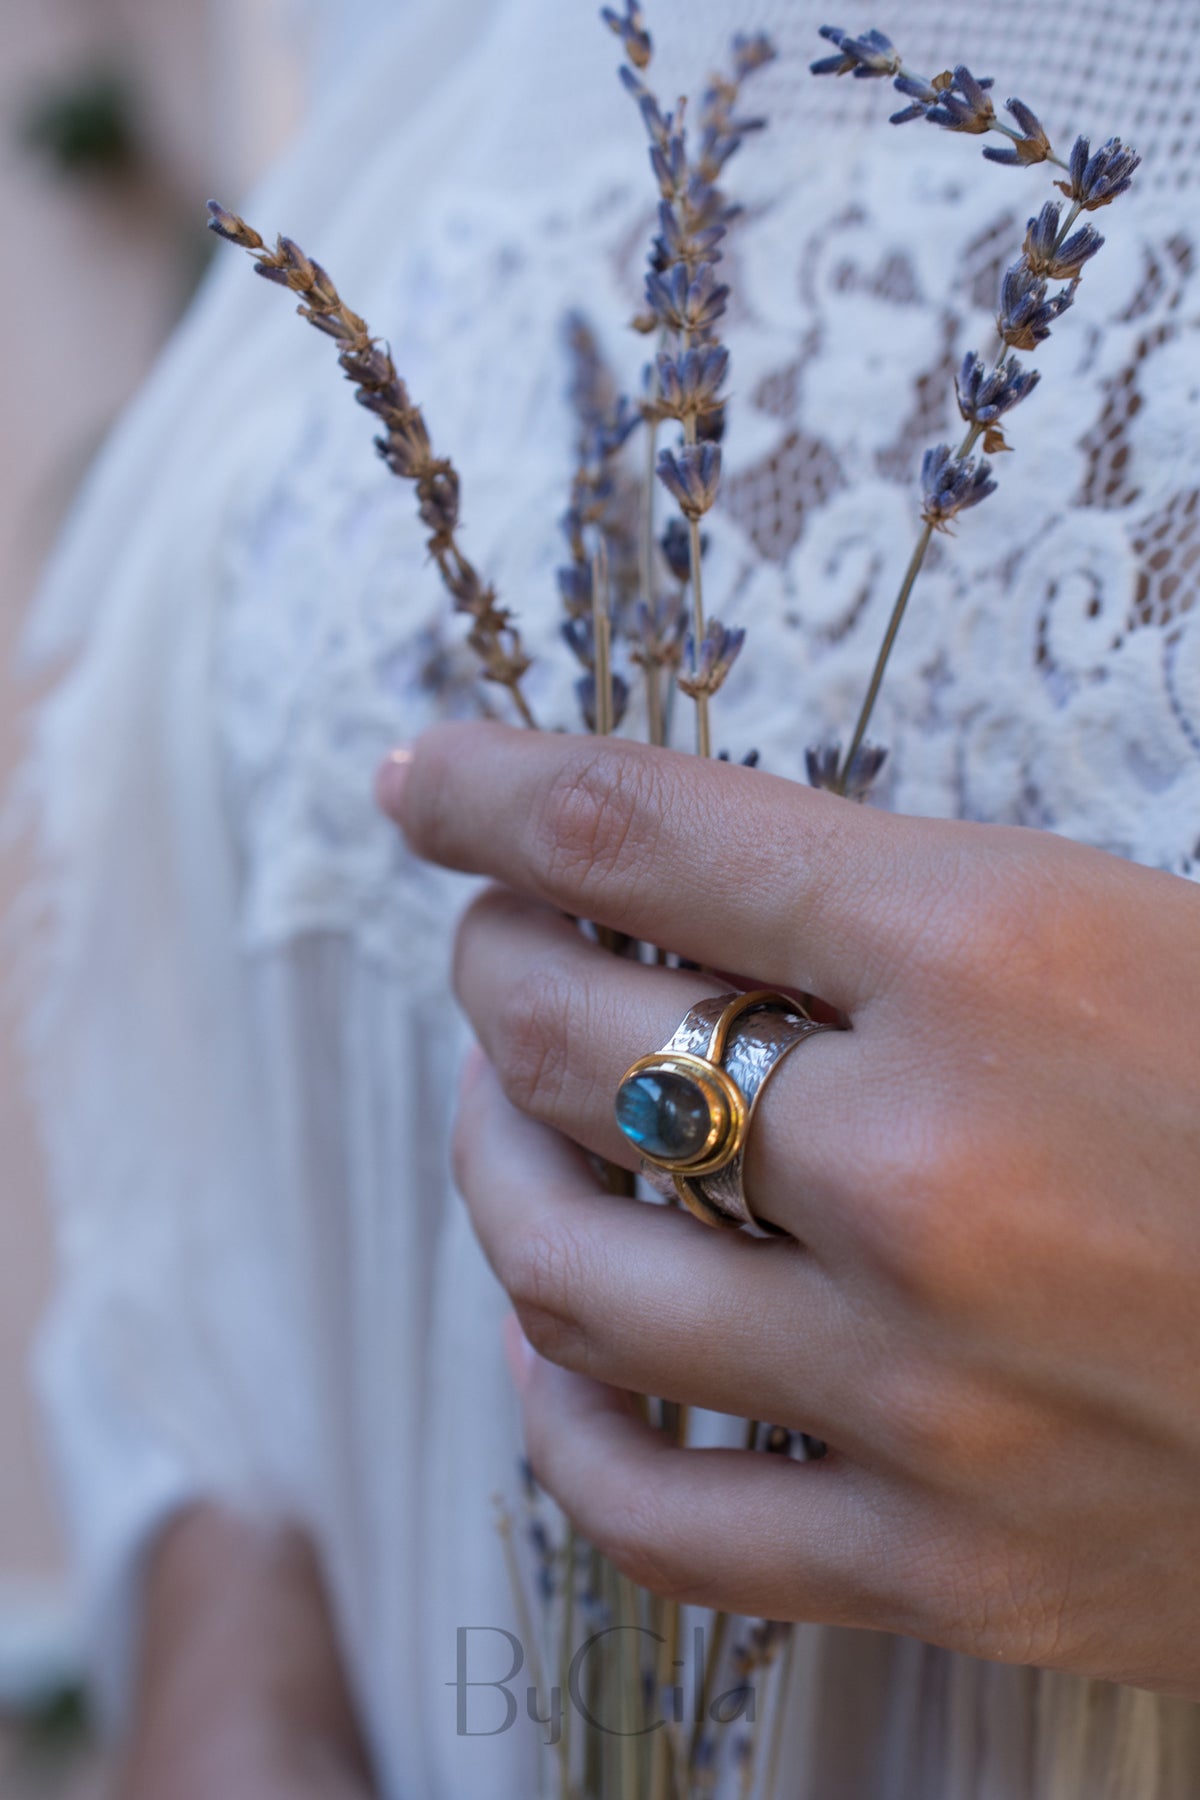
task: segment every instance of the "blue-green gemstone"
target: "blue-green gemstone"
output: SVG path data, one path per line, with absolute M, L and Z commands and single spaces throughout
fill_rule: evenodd
M 648 1156 L 685 1163 L 701 1154 L 708 1140 L 712 1123 L 708 1100 L 696 1082 L 678 1072 L 649 1069 L 626 1079 L 616 1094 L 616 1117 L 621 1130 L 639 1150 Z

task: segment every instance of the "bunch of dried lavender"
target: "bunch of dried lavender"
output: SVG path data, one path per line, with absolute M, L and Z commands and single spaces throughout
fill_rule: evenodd
M 1115 137 L 1093 152 L 1088 138 L 1077 137 L 1068 160 L 1058 157 L 1042 124 L 1029 106 L 1015 97 L 1005 103 L 1015 126 L 998 117 L 991 95 L 992 78 L 978 79 L 964 64 L 930 79 L 909 69 L 892 41 L 874 28 L 856 37 L 839 28 L 826 26 L 820 32 L 836 51 L 810 65 L 812 74 L 889 80 L 910 103 L 890 118 L 898 126 L 920 118 L 946 131 L 977 136 L 996 132 L 1010 141 L 1004 147 L 986 145 L 983 157 L 1007 167 L 1029 167 L 1046 162 L 1063 170 L 1067 178 L 1055 184 L 1070 202 L 1064 219 L 1062 204 L 1050 201 L 1029 221 L 1023 251 L 1002 277 L 997 318 L 999 349 L 990 363 L 973 350 L 964 357 L 956 382 L 957 403 L 967 430 L 957 449 L 942 443 L 926 452 L 921 470 L 923 528 L 901 585 L 846 755 L 835 745 L 808 751 L 809 782 L 863 800 L 882 766 L 886 753 L 866 744 L 866 735 L 904 615 L 935 532 L 948 532 L 956 517 L 985 500 L 998 486 L 988 456 L 1010 450 L 1001 421 L 1036 388 L 1041 372 L 1025 367 L 1013 353 L 1033 351 L 1050 336 L 1053 325 L 1073 305 L 1083 272 L 1105 241 L 1089 222 L 1075 229 L 1081 215 L 1105 207 L 1129 189 L 1141 158 Z M 1051 294 L 1050 283 L 1064 283 Z
M 274 250 L 240 217 L 212 200 L 209 204 L 209 227 L 219 236 L 253 255 L 256 274 L 301 296 L 299 315 L 342 347 L 338 359 L 347 378 L 355 384 L 357 401 L 381 421 L 385 431 L 376 441 L 378 452 L 394 474 L 415 483 L 420 518 L 430 533 L 428 547 L 457 610 L 471 618 L 469 642 L 480 661 L 485 678 L 507 689 L 525 725 L 536 724 L 520 685 L 530 665 L 511 613 L 500 605 L 494 588 L 485 584 L 458 544 L 460 481 L 452 462 L 434 455 L 423 416 L 411 400 L 386 346 L 371 334 L 364 320 L 344 304 L 326 271 L 287 237 L 280 237 Z
M 695 703 L 698 753 L 711 755 L 710 699 L 720 690 L 742 648 L 744 634 L 705 617 L 702 574 L 703 546 L 700 522 L 715 503 L 720 486 L 728 353 L 717 336 L 730 289 L 717 278 L 723 240 L 736 213 L 718 182 L 747 135 L 763 128 L 765 120 L 736 114 L 744 82 L 776 55 L 765 35 L 735 37 L 732 74 L 713 76 L 702 101 L 696 146 L 689 141 L 685 102 L 667 114 L 643 78 L 653 59 L 653 46 L 638 0 L 627 0 L 624 15 L 605 7 L 601 18 L 622 41 L 627 57 L 619 76 L 636 103 L 650 139 L 650 159 L 659 194 L 659 231 L 652 245 L 645 287 L 646 311 L 636 322 L 640 330 L 658 335 L 657 356 L 648 373 L 642 411 L 650 426 L 649 466 L 679 506 L 687 527 L 691 622 L 686 651 L 687 673 L 676 676 L 679 686 Z M 654 565 L 653 484 L 648 480 L 645 501 L 641 662 L 647 674 L 651 728 L 662 717 L 658 690 L 671 639 L 660 631 Z M 655 456 L 657 427 L 668 420 L 682 427 L 682 443 Z

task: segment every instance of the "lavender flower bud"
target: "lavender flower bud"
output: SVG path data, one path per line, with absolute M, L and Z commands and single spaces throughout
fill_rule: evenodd
M 714 506 L 719 486 L 721 471 L 721 451 L 719 446 L 709 443 L 683 446 L 678 452 L 663 450 L 659 456 L 657 468 L 658 477 L 675 499 L 688 519 L 697 520 Z
M 428 469 L 431 450 L 429 438 L 421 415 L 414 411 L 392 422 L 386 438 L 376 440 L 380 455 L 396 475 L 410 479 L 419 479 Z
M 214 199 L 207 203 L 209 229 L 232 244 L 250 250 L 264 249 L 264 240 L 238 216 L 222 206 Z
M 882 747 L 863 744 L 856 752 L 845 781 L 844 792 L 846 798 L 864 802 L 887 760 L 888 750 Z M 814 788 L 839 794 L 843 792 L 841 773 L 842 756 L 840 743 L 828 743 L 806 750 L 805 757 L 809 784 Z M 791 1448 L 790 1434 L 786 1450 Z M 774 1448 L 769 1439 L 767 1449 Z
M 891 41 L 878 30 L 869 30 L 857 38 L 836 27 L 822 26 L 820 36 L 837 46 L 839 54 L 824 58 L 810 65 L 810 72 L 819 75 L 827 74 L 840 75 L 851 73 L 858 79 L 894 76 L 900 71 L 902 60 Z
M 1013 166 L 1025 166 L 1047 161 L 1053 154 L 1053 149 L 1042 125 L 1030 108 L 1018 99 L 1012 98 L 1006 102 L 1006 108 L 1019 124 L 1023 135 L 1005 148 L 987 146 L 982 153 L 988 159 L 998 164 Z
M 289 271 L 272 263 L 261 261 L 254 264 L 254 273 L 272 284 L 291 289 L 292 281 Z M 319 328 L 333 335 L 331 327 L 337 324 L 339 328 L 339 335 L 347 335 L 339 322 L 322 319 L 313 319 Z M 299 308 L 302 313 L 307 309 Z
M 714 263 L 720 259 L 719 247 L 726 234 L 726 225 L 721 221 L 700 229 L 691 220 L 685 225 L 675 207 L 669 201 L 661 201 L 659 210 L 660 234 L 655 241 L 656 259 L 660 272 L 665 272 L 676 264 L 685 263 L 694 268 L 707 261 Z
M 729 351 L 720 345 L 703 345 L 676 355 L 661 353 L 657 362 L 659 405 L 663 416 L 683 420 L 712 412 L 719 407 L 719 391 L 728 371 Z
M 693 636 L 688 634 L 685 657 L 690 673 L 677 675 L 677 686 L 691 698 L 711 697 L 719 691 L 740 654 L 746 635 L 744 630 L 726 628 L 716 619 L 710 619 L 707 624 L 698 659 Z
M 315 266 L 300 247 L 292 239 L 282 236 L 277 239 L 277 249 L 287 267 L 298 279 L 296 285 L 306 289 L 311 288 L 315 281 Z
M 978 80 L 964 64 L 954 69 L 953 86 L 946 88 L 939 94 L 938 103 L 926 111 L 928 122 L 950 131 L 978 135 L 991 131 L 995 124 L 995 110 L 987 89 L 993 85 L 991 80 Z
M 1124 145 L 1119 138 L 1111 138 L 1092 155 L 1088 138 L 1080 136 L 1076 141 L 1070 158 L 1069 181 L 1057 182 L 1058 188 L 1083 210 L 1090 211 L 1106 206 L 1130 188 L 1133 174 L 1140 165 L 1142 158 Z
M 684 607 L 681 594 L 677 592 L 658 595 L 651 604 L 641 599 L 635 604 L 630 642 L 633 659 L 643 667 L 671 668 L 679 663 L 685 627 Z M 681 521 L 674 520 L 686 544 L 688 534 Z
M 453 468 L 447 465 L 433 470 L 418 482 L 418 509 L 421 520 L 435 537 L 449 538 L 455 530 L 458 522 L 460 490 L 458 476 Z
M 619 71 L 619 77 L 626 88 L 636 101 L 652 143 L 664 149 L 671 137 L 672 118 L 663 114 L 656 98 L 630 67 L 623 65 Z
M 1033 275 L 1042 278 L 1072 281 L 1078 280 L 1086 263 L 1097 253 L 1106 241 L 1091 225 L 1084 225 L 1060 245 L 1061 206 L 1047 201 L 1037 218 L 1029 220 L 1023 256 Z
M 1052 326 L 1074 301 L 1075 283 L 1061 290 L 1050 299 L 1046 299 L 1047 281 L 1034 274 L 1028 262 L 1023 257 L 1006 271 L 1002 284 L 1000 310 L 997 323 L 1002 339 L 1012 349 L 1031 351 L 1050 336 Z
M 959 409 L 965 421 L 983 427 L 989 426 L 1029 395 L 1040 381 L 1040 371 L 1025 369 L 1015 358 L 1005 357 L 992 371 L 978 354 L 971 352 L 966 355 L 956 380 Z
M 691 579 L 690 532 L 680 519 L 672 517 L 660 539 L 660 548 L 672 576 L 681 585 L 686 585 Z
M 592 616 L 589 614 L 570 616 L 560 627 L 562 639 L 584 669 L 594 671 L 595 654 L 594 626 Z
M 686 183 L 688 168 L 685 140 L 679 132 L 673 132 L 665 146 L 655 143 L 650 150 L 650 159 L 663 199 L 673 201 Z
M 626 0 L 626 12 L 623 18 L 608 6 L 602 9 L 601 18 L 622 41 L 626 54 L 637 69 L 646 69 L 652 58 L 652 39 L 646 30 L 643 14 L 637 0 Z
M 691 337 L 705 336 L 724 314 L 729 293 L 728 286 L 717 283 L 714 265 L 702 264 L 691 279 L 687 265 L 680 264 L 665 275 L 651 273 L 646 276 L 646 301 L 661 323 L 672 331 Z
M 710 227 L 726 227 L 741 215 L 741 206 L 728 203 L 721 191 L 702 176 L 694 174 L 689 180 L 684 202 L 691 232 Z
M 589 731 L 595 732 L 597 725 L 597 692 L 595 676 L 590 672 L 577 681 L 575 691 L 582 715 Z M 619 674 L 614 673 L 611 678 L 611 713 L 613 729 L 617 729 L 623 720 L 628 707 L 629 691 L 628 685 Z
M 921 117 L 926 117 L 930 108 L 938 104 L 941 92 L 934 84 L 921 77 L 905 73 L 897 76 L 893 84 L 897 91 L 909 97 L 912 103 L 907 107 L 891 115 L 890 122 L 899 125 Z
M 738 32 L 733 38 L 732 48 L 736 78 L 740 82 L 746 80 L 749 76 L 776 59 L 778 53 L 771 39 L 766 33 L 748 34 Z
M 949 446 L 942 444 L 929 450 L 923 460 L 921 480 L 925 501 L 922 516 L 927 524 L 942 531 L 957 514 L 978 504 L 996 490 L 997 485 L 991 475 L 991 466 L 987 461 L 956 456 Z

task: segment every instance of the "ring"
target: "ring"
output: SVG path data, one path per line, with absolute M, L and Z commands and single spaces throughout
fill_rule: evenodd
M 792 1049 L 817 1033 L 834 1028 L 812 1019 L 799 1002 L 768 989 L 701 1000 L 689 1012 L 662 1050 L 635 1060 L 623 1077 L 616 1094 L 617 1125 L 642 1156 L 644 1170 L 658 1191 L 677 1198 L 705 1224 L 729 1228 L 759 1223 L 749 1209 L 743 1186 L 745 1148 L 754 1110 L 768 1078 Z

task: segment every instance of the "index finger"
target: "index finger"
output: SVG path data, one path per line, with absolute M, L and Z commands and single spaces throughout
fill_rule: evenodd
M 380 771 L 379 798 L 416 853 L 431 862 L 491 878 L 570 913 L 710 966 L 821 996 L 846 1009 L 867 997 L 896 940 L 901 857 L 907 861 L 900 820 L 759 771 L 625 741 L 525 732 L 490 723 L 438 725 Z

